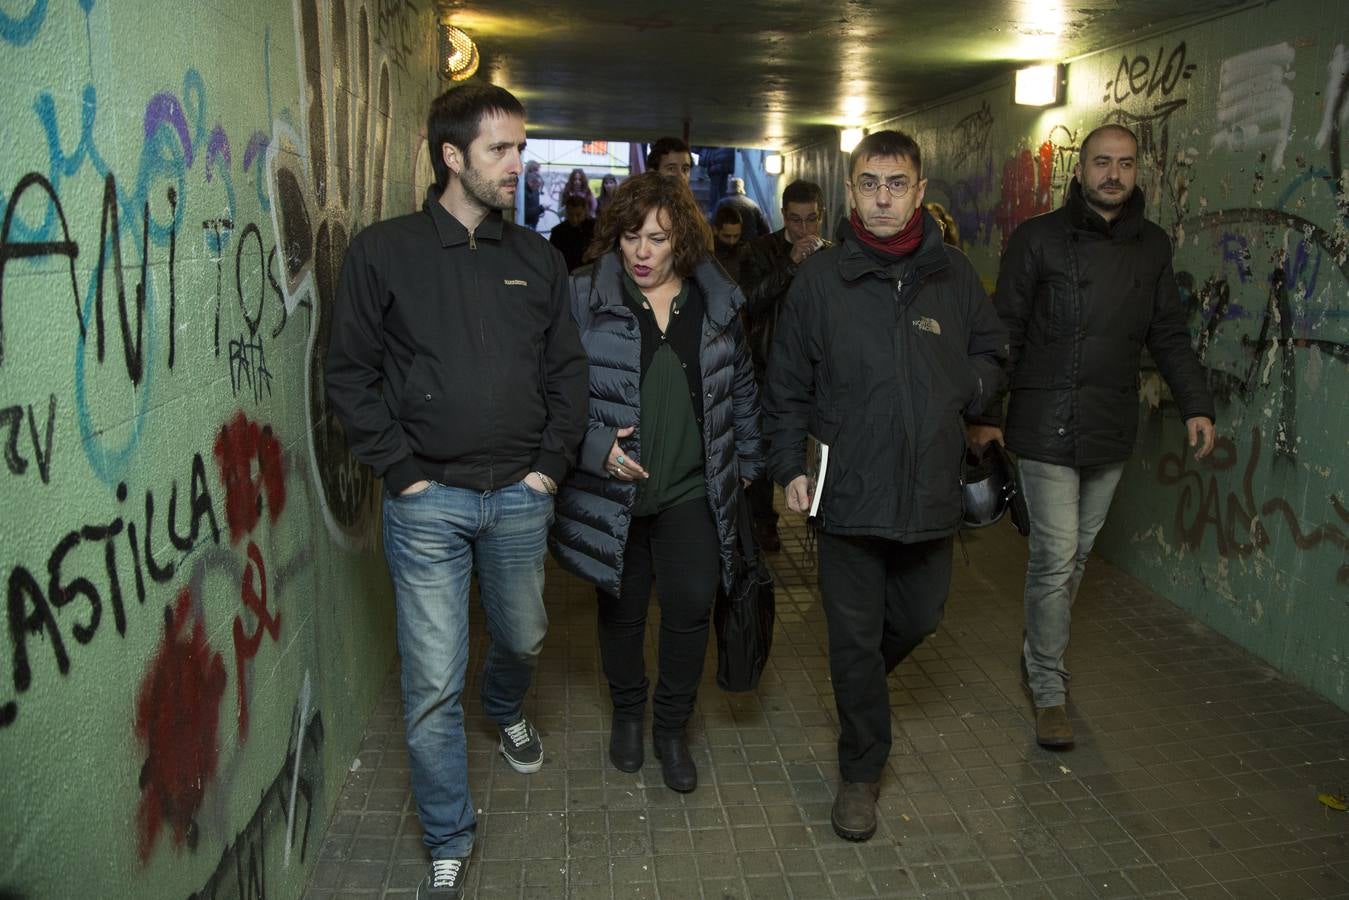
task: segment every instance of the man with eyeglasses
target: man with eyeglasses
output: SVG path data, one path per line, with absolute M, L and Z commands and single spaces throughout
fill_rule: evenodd
M 921 206 L 925 188 L 919 146 L 905 133 L 882 131 L 866 136 L 851 154 L 847 187 L 852 209 L 836 245 L 815 253 L 800 266 L 783 305 L 770 354 L 764 404 L 770 473 L 785 488 L 788 509 L 806 513 L 818 489 L 818 580 L 827 622 L 831 675 L 840 724 L 838 751 L 841 783 L 831 814 L 833 829 L 844 840 L 865 841 L 876 833 L 879 786 L 892 744 L 887 675 L 939 626 L 950 585 L 953 535 L 961 517 L 960 469 L 965 445 L 965 417 L 977 414 L 1001 386 L 1008 335 L 983 289 L 977 272 L 960 250 L 944 243 L 941 228 Z M 824 481 L 816 485 L 805 475 L 807 433 L 831 447 Z
M 740 263 L 740 283 L 747 300 L 742 312 L 756 378 L 762 391 L 776 323 L 784 300 L 800 265 L 815 252 L 829 245 L 819 234 L 825 213 L 822 190 L 818 184 L 798 179 L 787 186 L 782 197 L 784 228 L 751 241 L 744 250 Z M 748 488 L 757 540 L 766 551 L 777 552 L 781 545 L 777 524 L 778 515 L 774 507 L 774 487 L 771 479 L 766 473 Z

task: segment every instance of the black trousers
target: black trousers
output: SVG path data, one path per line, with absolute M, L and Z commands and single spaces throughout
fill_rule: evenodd
M 952 542 L 950 538 L 907 544 L 876 538 L 818 533 L 819 583 L 827 622 L 831 673 L 840 724 L 838 751 L 840 771 L 845 782 L 879 782 L 892 745 L 887 675 L 940 625 L 951 580 Z
M 633 518 L 625 550 L 620 596 L 598 591 L 598 628 L 601 657 L 617 719 L 642 719 L 649 687 L 644 660 L 645 626 L 652 588 L 656 588 L 660 610 L 657 683 L 653 703 L 653 731 L 658 734 L 682 733 L 693 709 L 705 659 L 711 613 L 721 569 L 720 544 L 707 499 L 703 496 L 651 516 Z
M 779 515 L 774 508 L 774 497 L 775 485 L 771 478 L 765 475 L 751 482 L 746 491 L 750 504 L 752 515 L 755 521 L 776 525 Z

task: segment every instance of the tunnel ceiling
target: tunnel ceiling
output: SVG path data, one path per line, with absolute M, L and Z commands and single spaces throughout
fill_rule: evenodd
M 467 31 L 478 42 L 483 62 L 480 73 L 516 92 L 527 105 L 531 136 L 644 141 L 681 132 L 687 119 L 692 144 L 790 148 L 830 138 L 832 127 L 875 123 L 973 87 L 1033 61 L 1061 60 L 1129 42 L 1249 4 L 1248 0 L 951 0 L 851 2 L 808 0 L 654 3 L 625 0 L 467 0 L 442 3 L 441 18 Z

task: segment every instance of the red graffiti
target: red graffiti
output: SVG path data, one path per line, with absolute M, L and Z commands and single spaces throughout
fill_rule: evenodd
M 214 454 L 226 492 L 225 508 L 231 543 L 236 543 L 244 536 L 252 532 L 261 515 L 264 493 L 271 523 L 275 523 L 285 506 L 286 496 L 282 448 L 269 426 L 261 426 L 251 421 L 241 411 L 221 429 L 214 446 Z M 253 475 L 255 461 L 257 465 L 257 476 Z
M 188 623 L 192 605 L 191 589 L 182 588 L 174 606 L 165 610 L 165 636 L 141 684 L 136 708 L 135 735 L 148 749 L 139 780 L 142 793 L 137 816 L 140 861 L 148 860 L 164 821 L 171 825 L 173 845 L 195 847 L 198 835 L 195 815 L 200 807 L 207 783 L 214 777 L 218 758 L 217 736 L 219 704 L 225 688 L 226 674 L 221 656 L 207 645 L 205 625 L 200 615 L 193 616 L 189 634 Z
M 1032 156 L 1030 149 L 1024 149 L 1004 165 L 1001 187 L 1002 191 L 1001 199 L 995 213 L 995 221 L 1002 234 L 1002 250 L 1006 249 L 1008 241 L 1015 228 L 1032 216 L 1052 210 L 1053 184 L 1052 180 L 1055 158 L 1054 145 L 1048 140 L 1040 145 L 1037 156 Z
M 266 571 L 261 552 L 255 543 L 250 540 L 247 550 L 249 564 L 245 571 L 241 592 L 243 606 L 257 617 L 257 626 L 251 634 L 246 633 L 242 617 L 236 614 L 233 624 L 233 639 L 235 650 L 237 685 L 239 740 L 242 744 L 248 738 L 249 718 L 247 698 L 247 676 L 246 663 L 255 657 L 261 644 L 264 631 L 275 641 L 279 638 L 281 616 L 279 611 L 274 617 L 267 607 L 268 592 Z M 254 573 L 256 569 L 261 589 L 261 597 L 254 586 Z
M 1224 504 L 1216 475 L 1210 475 L 1206 482 L 1201 472 L 1191 469 L 1192 454 L 1183 443 L 1180 452 L 1163 454 L 1158 465 L 1158 480 L 1163 486 L 1182 485 L 1176 507 L 1175 524 L 1183 546 L 1194 549 L 1201 546 L 1206 533 L 1212 526 L 1218 554 L 1224 558 L 1244 558 L 1267 546 L 1271 540 L 1263 520 L 1268 517 L 1282 518 L 1298 550 L 1308 550 L 1325 542 L 1349 550 L 1349 538 L 1337 525 L 1328 522 L 1310 529 L 1300 524 L 1295 508 L 1283 497 L 1272 497 L 1257 505 L 1254 495 L 1253 480 L 1261 455 L 1261 434 L 1259 428 L 1252 428 L 1250 454 L 1241 479 L 1241 495 L 1228 491 Z M 1238 464 L 1238 452 L 1232 439 L 1220 434 L 1207 467 L 1218 473 L 1231 470 Z M 1349 511 L 1336 495 L 1328 498 L 1333 511 L 1344 523 L 1349 524 Z M 1336 579 L 1339 584 L 1349 584 L 1349 563 L 1339 565 Z M 1245 531 L 1248 541 L 1238 534 Z

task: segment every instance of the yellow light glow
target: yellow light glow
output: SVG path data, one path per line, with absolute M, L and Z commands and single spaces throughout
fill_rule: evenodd
M 864 136 L 864 129 L 860 128 L 843 128 L 840 132 L 840 148 L 843 153 L 851 153 Z
M 866 101 L 865 97 L 857 96 L 848 96 L 843 103 L 843 113 L 846 118 L 856 120 L 864 117 L 866 110 Z
M 1033 106 L 1048 106 L 1059 102 L 1060 68 L 1057 64 L 1043 64 L 1018 70 L 1015 75 L 1014 103 L 1018 105 Z
M 783 156 L 779 154 L 769 154 L 764 157 L 764 169 L 767 175 L 778 175 L 782 174 L 784 161 Z
M 440 30 L 442 59 L 441 66 L 441 75 L 455 81 L 466 80 L 477 72 L 480 60 L 477 46 L 466 32 L 454 26 L 442 25 Z

